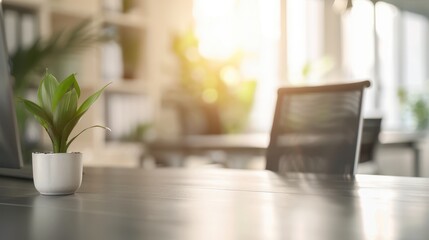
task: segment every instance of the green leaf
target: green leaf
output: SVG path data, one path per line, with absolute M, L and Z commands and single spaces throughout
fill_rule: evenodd
M 72 131 L 76 125 L 79 121 L 83 114 L 79 114 L 81 115 L 75 115 L 66 125 L 63 129 L 61 133 L 61 141 L 62 143 L 66 143 Z
M 77 112 L 78 115 L 84 114 L 98 98 L 100 96 L 107 86 L 108 86 L 112 83 L 109 83 L 106 85 L 98 91 L 86 99 L 79 108 Z
M 27 110 L 33 114 L 40 123 L 45 123 L 49 125 L 47 126 L 52 126 L 50 119 L 50 118 L 42 108 L 35 103 L 31 101 L 23 99 L 19 99 L 24 105 Z M 40 120 L 43 120 L 43 122 L 40 122 Z M 44 125 L 46 124 L 42 124 L 42 126 Z
M 87 130 L 91 129 L 92 128 L 102 128 L 108 131 L 111 131 L 111 129 L 107 127 L 99 125 L 95 125 L 84 129 L 70 140 L 67 144 L 67 149 L 73 141 L 80 135 Z
M 75 90 L 74 88 L 73 90 L 66 93 L 63 96 L 60 100 L 58 104 L 58 107 L 54 110 L 53 115 L 53 121 L 55 128 L 61 131 L 66 125 L 74 116 L 76 114 L 78 99 L 78 95 Z
M 74 128 L 80 119 L 86 112 L 90 107 L 98 98 L 107 86 L 111 84 L 112 83 L 109 83 L 101 89 L 86 99 L 79 108 L 76 112 L 75 116 L 66 124 L 62 131 L 62 135 L 61 140 L 63 142 L 67 141 L 68 138 Z
M 24 99 L 18 98 L 18 100 L 22 102 L 24 106 L 29 112 L 33 114 L 36 119 L 44 129 L 45 129 L 49 136 L 52 142 L 53 146 L 54 146 L 59 142 L 59 138 L 56 133 L 51 119 L 42 108 L 35 103 Z
M 59 84 L 56 78 L 51 74 L 47 72 L 40 85 L 38 92 L 38 98 L 39 104 L 49 116 L 52 116 L 52 100 L 56 90 L 59 85 Z
M 42 102 L 42 89 L 44 85 L 44 80 L 48 74 L 47 68 L 46 71 L 45 75 L 42 79 L 39 85 L 37 95 L 38 99 L 38 103 L 41 104 Z M 22 100 L 21 98 L 20 100 Z
M 69 76 L 60 83 L 58 87 L 57 87 L 52 100 L 52 111 L 55 111 L 58 104 L 58 103 L 61 99 L 67 92 L 71 90 L 70 88 L 73 87 L 77 94 L 77 97 L 80 97 L 80 88 L 78 83 L 75 77 L 75 74 L 72 74 Z

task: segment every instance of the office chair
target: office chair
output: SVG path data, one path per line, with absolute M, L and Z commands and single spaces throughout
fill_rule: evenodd
M 272 129 L 266 157 L 266 169 L 281 173 L 298 172 L 349 175 L 354 175 L 357 163 L 359 136 L 359 131 L 361 127 L 361 113 L 363 90 L 371 85 L 369 81 L 319 86 L 291 87 L 286 87 L 278 89 L 278 95 Z
M 379 136 L 381 129 L 382 118 L 364 118 L 363 123 L 360 148 L 359 161 L 359 173 L 376 173 L 377 171 L 374 159 L 375 149 L 379 142 Z

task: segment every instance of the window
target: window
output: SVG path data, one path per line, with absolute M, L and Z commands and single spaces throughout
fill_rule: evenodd
M 374 37 L 374 6 L 371 1 L 367 0 L 363 1 L 354 1 L 352 9 L 345 13 L 342 18 L 343 60 L 343 66 L 345 74 L 345 78 L 350 79 L 357 79 L 361 80 L 368 79 L 372 81 L 372 87 L 365 92 L 364 111 L 373 111 L 375 108 L 376 90 L 378 84 L 374 81 L 376 72 L 374 72 L 375 58 L 374 50 L 375 46 Z
M 286 28 L 287 44 L 287 66 L 288 72 L 287 74 L 288 82 L 294 84 L 299 84 L 305 82 L 311 82 L 318 81 L 320 76 L 313 72 L 306 74 L 305 71 L 305 67 L 312 63 L 318 62 L 323 57 L 324 33 L 324 17 L 323 13 L 324 7 L 324 1 L 318 0 L 302 0 L 298 1 L 290 0 L 286 2 L 286 20 L 287 24 Z
M 379 78 L 380 92 L 378 96 L 380 100 L 379 107 L 383 115 L 383 125 L 387 128 L 395 128 L 400 126 L 400 105 L 398 97 L 398 92 L 400 80 L 400 73 L 398 67 L 400 63 L 399 54 L 400 41 L 398 37 L 398 24 L 400 20 L 398 9 L 392 5 L 381 2 L 376 4 L 376 19 L 378 40 L 379 62 Z
M 205 57 L 219 60 L 226 59 L 238 51 L 241 51 L 244 55 L 240 70 L 245 77 L 257 79 L 257 84 L 252 113 L 251 113 L 249 131 L 269 131 L 272 123 L 272 117 L 274 110 L 275 95 L 279 80 L 278 71 L 279 62 L 280 14 L 280 0 L 194 0 L 194 7 L 193 11 L 195 22 L 195 28 L 196 34 L 199 40 L 199 50 Z
M 343 63 L 346 76 L 353 79 L 372 79 L 373 86 L 367 92 L 364 110 L 365 114 L 376 112 L 383 114 L 383 127 L 391 129 L 413 127 L 414 121 L 409 115 L 405 114 L 398 97 L 398 90 L 402 87 L 412 95 L 420 94 L 426 87 L 427 72 L 426 70 L 428 50 L 426 46 L 428 26 L 427 18 L 413 13 L 402 11 L 394 6 L 381 1 L 374 4 L 368 0 L 355 0 L 352 8 L 343 18 Z M 374 23 L 374 9 L 376 18 Z

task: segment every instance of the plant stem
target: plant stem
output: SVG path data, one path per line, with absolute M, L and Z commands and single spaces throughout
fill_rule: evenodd
M 59 153 L 60 151 L 60 145 L 57 143 L 56 142 L 53 146 L 53 152 L 55 153 Z

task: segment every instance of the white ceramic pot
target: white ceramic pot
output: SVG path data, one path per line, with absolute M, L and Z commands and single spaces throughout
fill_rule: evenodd
M 63 195 L 72 194 L 80 187 L 82 180 L 82 171 L 83 167 L 82 160 L 82 153 L 32 153 L 33 169 L 33 176 L 35 188 L 43 195 Z

